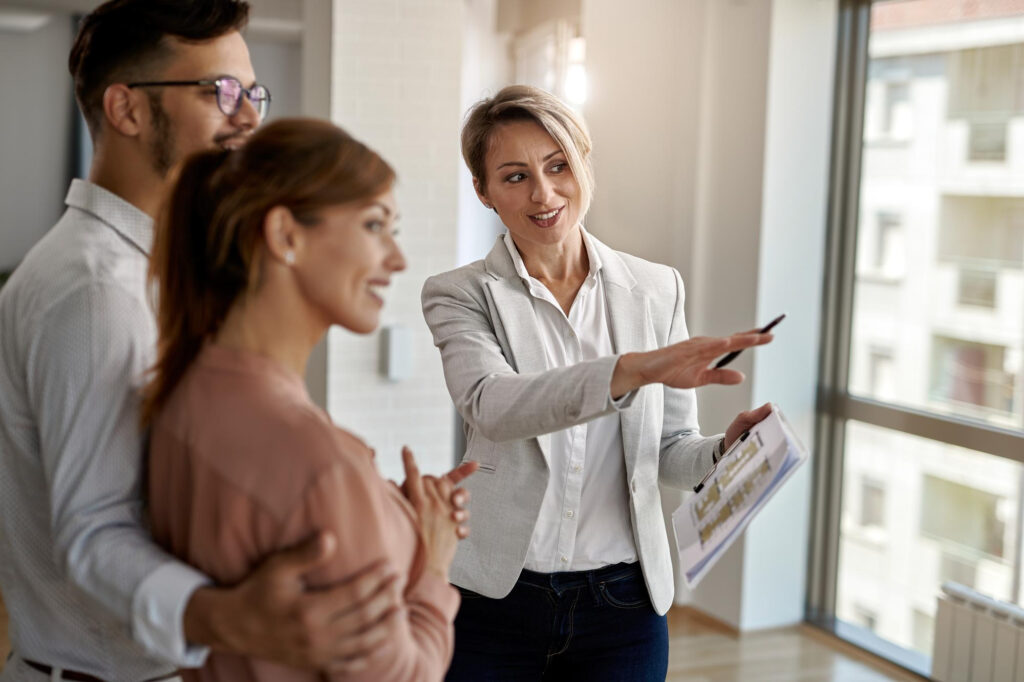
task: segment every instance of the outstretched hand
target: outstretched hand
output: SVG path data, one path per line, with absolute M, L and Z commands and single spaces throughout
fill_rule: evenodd
M 710 366 L 712 361 L 727 353 L 769 343 L 774 337 L 770 334 L 763 334 L 755 331 L 734 334 L 727 337 L 696 337 L 651 351 L 625 354 L 621 356 L 612 377 L 611 392 L 613 398 L 617 398 L 641 386 L 652 383 L 660 383 L 673 388 L 693 388 L 710 384 L 737 384 L 743 381 L 744 375 L 739 371 L 725 368 L 719 369 Z

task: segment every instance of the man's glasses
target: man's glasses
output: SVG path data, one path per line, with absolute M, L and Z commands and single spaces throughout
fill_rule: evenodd
M 200 86 L 214 86 L 216 90 L 216 98 L 219 109 L 228 117 L 235 116 L 241 107 L 243 95 L 248 98 L 257 112 L 261 120 L 265 118 L 269 110 L 271 99 L 270 91 L 262 84 L 255 84 L 250 88 L 245 88 L 237 78 L 227 76 L 214 79 L 209 79 L 186 81 L 159 81 L 137 82 L 127 84 L 128 88 L 149 87 Z

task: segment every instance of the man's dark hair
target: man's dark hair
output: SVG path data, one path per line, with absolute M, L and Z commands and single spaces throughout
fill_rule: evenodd
M 249 3 L 241 0 L 109 0 L 82 19 L 69 58 L 69 70 L 74 80 L 75 95 L 94 139 L 98 136 L 103 115 L 102 96 L 109 84 L 148 77 L 147 72 L 171 55 L 172 48 L 164 38 L 168 36 L 191 42 L 204 42 L 243 28 L 248 21 Z

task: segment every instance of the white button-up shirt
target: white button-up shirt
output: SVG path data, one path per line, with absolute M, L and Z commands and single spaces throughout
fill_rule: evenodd
M 133 205 L 95 185 L 75 179 L 66 198 L 68 208 L 58 224 L 33 248 L 0 292 L 0 588 L 9 614 L 12 649 L 23 658 L 112 680 L 139 680 L 165 674 L 175 665 L 198 665 L 205 659 L 205 649 L 187 649 L 182 630 L 183 608 L 194 590 L 209 580 L 189 567 L 171 558 L 153 543 L 144 526 L 141 496 L 144 436 L 139 423 L 139 387 L 155 356 L 155 320 L 146 299 L 145 279 L 152 236 L 152 220 Z
M 637 553 L 633 536 L 619 414 L 615 413 L 551 434 L 550 476 L 525 562 L 526 569 L 545 573 L 588 570 L 622 562 L 636 562 Z M 506 233 L 504 239 L 516 269 L 532 297 L 534 322 L 546 356 L 548 369 L 562 367 L 614 354 L 599 255 L 592 247 L 589 236 L 581 229 L 590 264 L 589 273 L 566 315 L 552 293 L 538 280 L 530 276 L 510 234 Z

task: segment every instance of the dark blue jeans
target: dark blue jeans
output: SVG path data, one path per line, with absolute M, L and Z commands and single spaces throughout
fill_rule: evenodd
M 525 570 L 509 595 L 503 599 L 491 599 L 461 588 L 462 604 L 455 621 L 455 653 L 446 680 L 450 682 L 532 681 L 579 682 L 664 682 L 667 673 L 668 639 L 666 618 L 655 613 L 638 564 L 620 564 L 590 571 L 543 574 Z

